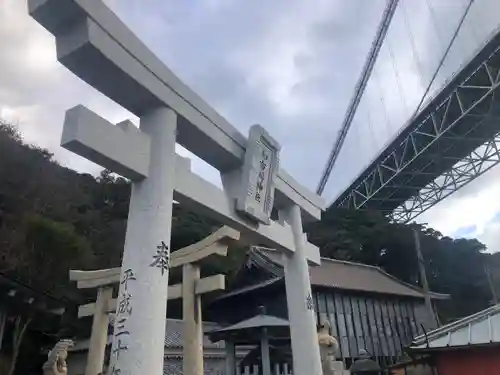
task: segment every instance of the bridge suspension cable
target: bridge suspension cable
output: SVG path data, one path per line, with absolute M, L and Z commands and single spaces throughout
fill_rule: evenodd
M 320 195 L 322 194 L 342 147 L 365 89 L 389 27 L 391 21 L 397 7 L 399 0 L 388 0 L 380 23 L 378 29 L 362 71 L 354 90 L 354 94 L 350 102 L 333 148 L 329 155 L 325 168 L 317 188 L 317 194 Z
M 471 8 L 475 0 L 470 0 L 460 20 L 444 53 L 428 84 L 424 93 L 412 116 L 410 118 L 410 122 L 418 115 L 425 100 L 431 89 L 431 88 L 435 81 L 439 72 L 441 69 L 460 31 Z

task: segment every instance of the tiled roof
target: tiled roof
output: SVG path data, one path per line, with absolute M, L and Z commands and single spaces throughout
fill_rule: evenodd
M 227 327 L 221 328 L 211 332 L 227 332 L 241 330 L 256 328 L 273 327 L 289 327 L 289 321 L 273 316 L 260 314 L 243 321 Z
M 424 335 L 417 337 L 410 346 L 410 350 L 419 351 L 423 351 L 431 349 L 439 349 L 463 347 L 475 345 L 500 344 L 500 304 L 499 304 L 447 325 L 441 327 Z
M 290 326 L 288 320 L 273 316 L 266 315 L 264 311 L 250 318 L 229 326 L 213 330 L 206 335 L 214 342 L 219 342 L 229 338 L 237 345 L 251 346 L 260 340 L 255 335 L 256 332 L 258 337 L 264 328 L 268 329 L 268 334 L 274 339 L 277 339 L 285 337 L 289 338 L 289 328 Z
M 346 290 L 360 291 L 423 298 L 424 296 L 421 289 L 401 281 L 385 272 L 379 267 L 357 263 L 326 258 L 321 258 L 321 266 L 309 267 L 311 282 L 312 285 L 336 288 Z M 282 266 L 282 259 L 280 253 L 271 249 L 259 247 L 254 247 L 252 251 L 260 258 L 264 256 L 277 265 Z M 444 299 L 449 298 L 448 295 L 431 292 L 431 298 Z M 264 264 L 260 259 L 259 263 Z
M 167 324 L 165 342 L 165 348 L 183 348 L 183 324 L 182 320 L 167 319 Z M 212 343 L 204 334 L 204 349 L 217 348 L 224 348 L 223 342 L 217 343 Z M 216 323 L 204 322 L 203 327 L 204 332 L 212 331 L 220 327 Z
M 182 320 L 172 319 L 167 319 L 166 333 L 165 338 L 165 348 L 183 348 L 183 333 Z M 203 340 L 204 340 L 204 349 L 224 349 L 224 342 L 212 343 L 204 334 Z M 80 351 L 87 350 L 89 345 L 89 339 L 77 340 L 72 351 Z M 217 324 L 209 322 L 203 322 L 203 328 L 204 332 L 212 331 L 220 327 Z M 108 338 L 108 345 L 112 343 L 112 338 L 111 334 Z
M 219 296 L 214 299 L 215 300 L 224 299 L 234 295 L 239 295 L 243 293 L 251 291 L 257 289 L 280 282 L 283 278 L 272 277 L 274 278 L 269 279 L 257 284 L 251 285 L 230 291 Z

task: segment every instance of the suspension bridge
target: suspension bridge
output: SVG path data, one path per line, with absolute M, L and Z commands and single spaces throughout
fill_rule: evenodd
M 438 39 L 445 34 L 439 24 L 437 7 L 449 2 L 427 0 L 412 3 L 407 0 L 388 0 L 374 40 L 318 186 L 317 192 L 321 194 L 328 182 L 331 173 L 336 171 L 336 165 L 348 162 L 351 158 L 347 150 L 360 142 L 361 137 L 374 137 L 384 120 L 380 113 L 385 111 L 385 123 L 401 121 L 389 130 L 389 142 L 379 145 L 374 157 L 359 158 L 358 165 L 365 163 L 359 174 L 336 178 L 336 197 L 330 207 L 377 210 L 399 222 L 409 222 L 486 172 L 500 162 L 500 17 L 487 18 L 487 14 L 493 11 L 495 4 L 486 0 L 455 1 L 455 12 L 445 11 L 442 15 L 449 20 L 448 37 L 442 44 L 444 50 L 434 54 L 437 58 L 425 83 L 423 77 L 423 59 L 416 46 L 415 28 L 411 27 L 410 6 L 426 4 L 430 25 Z M 420 76 L 420 94 L 405 98 L 402 80 L 406 77 L 398 71 L 394 49 L 391 45 L 391 32 L 401 34 L 401 29 L 406 31 L 415 70 Z M 381 86 L 387 87 L 389 82 L 380 83 L 379 54 L 385 45 L 387 51 L 385 65 L 392 61 L 394 86 L 389 89 L 392 96 L 399 92 L 401 101 L 392 108 L 404 108 L 392 120 L 388 114 L 388 96 Z M 374 115 L 373 102 L 378 88 L 378 117 Z M 393 31 L 394 22 L 399 22 Z

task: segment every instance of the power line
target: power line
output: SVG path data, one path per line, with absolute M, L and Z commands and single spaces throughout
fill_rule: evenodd
M 380 23 L 378 29 L 362 71 L 355 88 L 354 92 L 347 110 L 336 140 L 325 167 L 317 189 L 317 194 L 321 195 L 325 187 L 344 142 L 363 94 L 384 40 L 399 0 L 388 0 Z

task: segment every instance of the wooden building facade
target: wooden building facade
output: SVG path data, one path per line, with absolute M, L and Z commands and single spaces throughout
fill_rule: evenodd
M 395 363 L 402 353 L 403 348 L 409 346 L 414 338 L 437 327 L 437 318 L 426 309 L 422 290 L 397 280 L 377 267 L 349 262 L 327 259 L 322 259 L 322 266 L 310 268 L 311 283 L 317 319 L 329 319 L 334 336 L 339 340 L 340 348 L 337 357 L 342 359 L 348 366 L 358 356 L 361 349 L 366 349 L 383 367 Z M 207 310 L 211 320 L 223 324 L 232 324 L 255 315 L 259 306 L 265 306 L 268 314 L 288 319 L 283 270 L 280 255 L 272 250 L 254 247 L 248 254 L 245 262 L 227 292 L 215 299 Z M 444 299 L 449 296 L 435 293 L 431 293 L 433 300 Z

